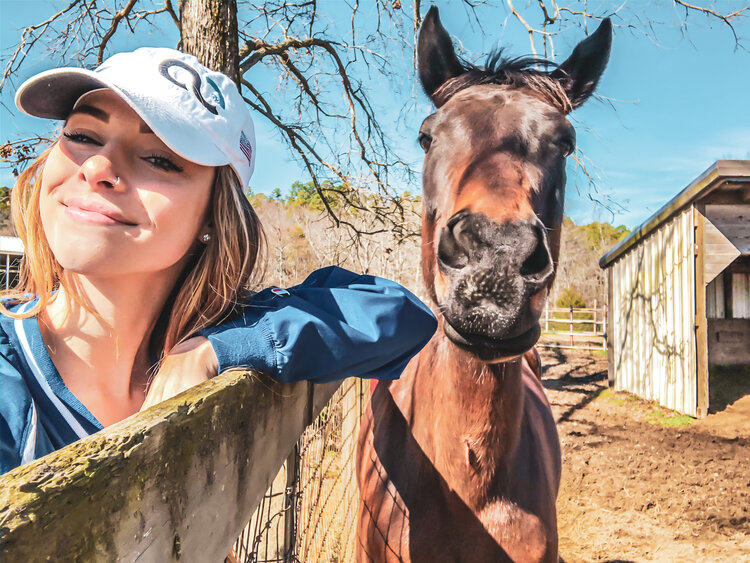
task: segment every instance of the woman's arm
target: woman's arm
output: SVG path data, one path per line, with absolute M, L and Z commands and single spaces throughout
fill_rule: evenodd
M 218 372 L 235 367 L 245 367 L 261 371 L 282 382 L 291 382 L 306 379 L 321 383 L 353 376 L 366 378 L 397 379 L 409 360 L 430 340 L 437 326 L 435 316 L 418 298 L 397 283 L 370 275 L 359 275 L 337 267 L 328 267 L 314 272 L 300 285 L 285 290 L 270 288 L 257 293 L 238 319 L 199 332 L 209 340 L 218 359 Z
M 173 348 L 165 358 L 158 371 L 149 383 L 146 397 L 140 409 L 141 411 L 174 396 L 217 375 L 218 371 L 218 364 L 216 356 L 208 340 L 202 336 L 197 336 L 182 342 Z
M 328 267 L 314 272 L 300 285 L 287 289 L 269 288 L 256 294 L 238 318 L 223 324 L 199 331 L 200 335 L 179 344 L 168 355 L 150 385 L 142 410 L 173 396 L 230 368 L 241 367 L 258 370 L 282 382 L 306 380 L 322 383 L 353 376 L 365 378 L 392 379 L 398 378 L 408 362 L 429 340 L 438 326 L 434 315 L 418 298 L 397 283 L 373 276 L 356 274 L 337 267 Z

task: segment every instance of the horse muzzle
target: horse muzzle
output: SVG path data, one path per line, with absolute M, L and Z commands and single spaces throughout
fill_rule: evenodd
M 540 220 L 495 222 L 483 214 L 462 211 L 452 217 L 440 234 L 437 255 L 437 264 L 448 285 L 440 303 L 446 335 L 456 344 L 486 361 L 520 355 L 533 346 L 538 339 L 540 331 L 538 322 L 544 299 L 540 299 L 554 278 L 554 270 L 545 229 Z

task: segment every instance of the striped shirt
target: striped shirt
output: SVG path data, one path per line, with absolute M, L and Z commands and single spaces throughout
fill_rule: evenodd
M 15 319 L 0 314 L 0 416 L 0 474 L 14 467 L 62 447 L 102 429 L 102 425 L 66 386 L 51 359 L 42 338 L 37 318 Z M 11 308 L 12 312 L 23 312 L 33 307 L 36 300 Z

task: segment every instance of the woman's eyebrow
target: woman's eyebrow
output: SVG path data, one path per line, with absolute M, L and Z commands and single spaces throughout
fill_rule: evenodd
M 66 123 L 73 115 L 80 114 L 84 114 L 89 115 L 106 123 L 108 123 L 109 119 L 109 114 L 103 110 L 93 106 L 84 104 L 74 108 L 68 116 Z
M 103 110 L 93 106 L 84 104 L 74 108 L 68 116 L 66 123 L 73 115 L 80 114 L 84 114 L 89 115 L 106 123 L 109 123 L 109 114 Z M 141 122 L 140 127 L 140 132 L 147 134 L 154 134 L 150 127 L 145 122 Z

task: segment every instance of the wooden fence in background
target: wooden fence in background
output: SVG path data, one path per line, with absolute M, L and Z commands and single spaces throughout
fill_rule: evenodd
M 542 334 L 537 344 L 538 348 L 556 348 L 586 350 L 606 350 L 606 328 L 607 306 L 597 307 L 596 300 L 593 308 L 557 308 L 546 306 L 540 322 L 542 329 Z

